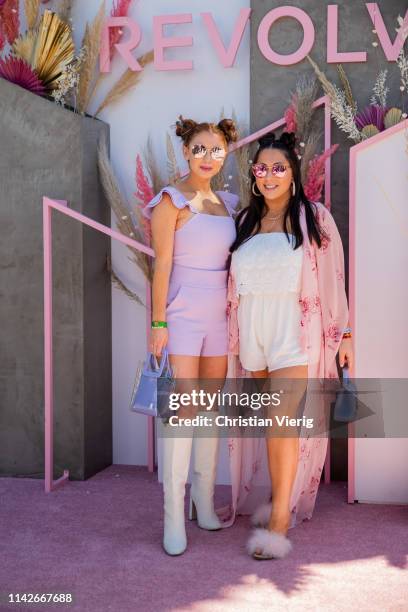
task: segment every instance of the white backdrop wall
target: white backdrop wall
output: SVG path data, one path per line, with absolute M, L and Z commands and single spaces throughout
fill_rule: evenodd
M 143 32 L 142 44 L 134 52 L 136 57 L 153 48 L 152 27 L 154 15 L 185 13 L 193 13 L 193 23 L 166 27 L 166 36 L 194 36 L 194 47 L 167 50 L 165 54 L 167 59 L 192 59 L 195 70 L 171 72 L 155 71 L 152 64 L 145 68 L 140 84 L 117 104 L 104 110 L 99 117 L 111 126 L 111 160 L 121 187 L 129 202 L 134 205 L 136 154 L 141 153 L 150 134 L 159 164 L 166 164 L 166 131 L 172 133 L 175 144 L 179 146 L 172 127 L 179 114 L 199 120 L 218 120 L 222 108 L 227 117 L 234 110 L 240 122 L 249 124 L 249 29 L 248 25 L 233 68 L 226 69 L 221 66 L 200 17 L 200 12 L 211 11 L 225 43 L 229 44 L 234 22 L 240 9 L 248 6 L 247 0 L 230 0 L 226 2 L 208 0 L 204 3 L 196 0 L 134 0 L 128 15 L 139 23 Z M 137 362 L 145 357 L 145 309 L 131 301 L 121 292 L 113 287 L 113 462 L 118 464 L 147 465 L 146 418 L 130 412 L 128 406 Z M 115 243 L 112 247 L 113 266 L 122 279 L 145 301 L 145 285 L 143 275 L 129 262 L 127 249 Z M 74 35 L 79 49 L 87 20 L 91 21 L 99 8 L 101 0 L 74 1 L 73 16 Z M 104 95 L 126 67 L 119 55 L 113 62 L 111 71 L 93 99 L 88 112 L 95 112 Z M 219 482 L 229 479 L 225 459 L 220 469 Z M 112 2 L 107 0 L 105 9 L 110 13 Z M 47 5 L 52 8 L 56 0 Z
M 377 394 L 372 396 L 374 416 L 372 420 L 378 423 L 383 417 L 385 438 L 370 438 L 358 437 L 354 440 L 355 460 L 354 470 L 355 484 L 355 499 L 361 502 L 378 503 L 408 503 L 408 482 L 407 478 L 408 438 L 394 436 L 400 430 L 405 436 L 407 419 L 401 411 L 401 394 L 408 375 L 408 285 L 407 281 L 408 253 L 407 243 L 408 231 L 408 195 L 407 168 L 408 120 L 404 123 L 388 130 L 355 147 L 355 183 L 351 182 L 351 199 L 350 224 L 354 229 L 354 240 L 350 240 L 350 259 L 354 281 L 350 288 L 350 304 L 353 315 L 355 360 L 354 377 L 379 379 L 383 402 L 379 402 Z M 391 385 L 390 379 L 401 379 L 402 384 L 397 380 Z M 367 395 L 366 404 L 371 406 Z

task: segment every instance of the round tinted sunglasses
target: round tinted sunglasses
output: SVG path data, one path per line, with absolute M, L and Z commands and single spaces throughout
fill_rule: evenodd
M 191 152 L 194 158 L 200 159 L 204 158 L 207 154 L 208 150 L 206 146 L 201 144 L 196 144 L 191 147 Z M 213 160 L 217 161 L 221 161 L 226 157 L 226 152 L 224 148 L 217 146 L 210 149 L 210 155 Z
M 283 178 L 286 176 L 287 172 L 289 166 L 287 166 L 281 163 L 276 163 L 271 166 L 264 163 L 256 163 L 252 165 L 252 171 L 253 175 L 257 178 L 264 178 L 267 176 L 269 168 L 271 171 L 273 176 L 277 178 Z

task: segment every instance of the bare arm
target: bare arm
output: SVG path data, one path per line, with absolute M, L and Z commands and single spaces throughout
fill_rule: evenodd
M 153 208 L 151 219 L 152 246 L 155 253 L 152 287 L 152 320 L 166 321 L 166 306 L 170 275 L 172 267 L 174 240 L 174 234 L 179 211 L 173 204 L 169 195 L 164 193 L 161 201 Z M 168 332 L 166 328 L 151 329 L 150 346 L 150 351 L 160 357 L 163 348 L 167 345 Z

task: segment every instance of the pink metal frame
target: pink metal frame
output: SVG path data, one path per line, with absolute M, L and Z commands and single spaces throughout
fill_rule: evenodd
M 149 255 L 154 256 L 152 249 L 104 225 L 68 208 L 67 201 L 55 200 L 43 197 L 43 241 L 44 263 L 44 335 L 45 409 L 45 492 L 54 490 L 68 479 L 70 473 L 66 468 L 63 472 L 63 476 L 53 481 L 53 378 L 52 319 L 52 238 L 51 215 L 53 209 L 58 211 L 123 243 Z M 154 468 L 154 422 L 152 417 L 148 417 L 148 467 L 151 472 Z M 150 327 L 150 291 L 147 284 L 146 293 L 147 315 L 146 313 L 146 334 Z
M 358 329 L 355 324 L 356 311 L 355 310 L 355 286 L 356 280 L 355 271 L 356 257 L 355 253 L 356 235 L 356 170 L 358 153 L 363 150 L 376 144 L 386 138 L 403 129 L 408 130 L 408 119 L 374 136 L 355 145 L 350 149 L 349 168 L 349 295 L 350 317 L 350 324 L 353 330 L 355 340 L 358 334 Z M 354 423 L 349 424 L 348 449 L 348 503 L 354 503 L 355 499 L 355 450 Z
M 69 479 L 69 471 L 65 469 L 62 476 L 56 480 L 53 479 L 53 361 L 52 338 L 52 237 L 51 214 L 53 209 L 97 230 L 124 244 L 154 257 L 154 250 L 104 225 L 68 208 L 66 201 L 52 199 L 43 197 L 43 242 L 44 264 L 44 351 L 45 415 L 45 491 L 50 492 Z M 325 151 L 331 147 L 330 99 L 324 96 L 313 103 L 313 108 L 324 107 L 325 140 Z M 230 146 L 230 152 L 254 141 L 270 131 L 282 127 L 286 119 L 282 118 Z M 147 445 L 148 455 L 148 470 L 153 471 L 155 467 L 155 440 L 154 421 L 153 417 L 148 417 Z M 331 164 L 330 156 L 325 163 L 325 205 L 330 208 Z M 147 283 L 146 290 L 146 334 L 148 335 L 150 327 L 151 293 Z M 325 464 L 324 477 L 325 484 L 330 482 L 330 439 L 329 437 Z

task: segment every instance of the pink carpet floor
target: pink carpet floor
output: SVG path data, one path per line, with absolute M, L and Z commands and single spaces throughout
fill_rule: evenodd
M 408 611 L 408 506 L 347 504 L 345 483 L 321 484 L 313 518 L 290 530 L 289 534 L 294 546 L 291 555 L 284 560 L 256 561 L 246 555 L 245 544 L 249 531 L 249 517 L 240 517 L 233 527 L 216 532 L 206 532 L 188 521 L 188 550 L 183 556 L 173 558 L 166 555 L 161 548 L 162 524 L 162 493 L 156 474 L 149 474 L 145 468 L 113 465 L 87 481 L 70 481 L 54 492 L 45 495 L 43 480 L 16 478 L 0 478 L 0 578 L 1 610 L 56 610 L 134 612 L 189 611 L 193 612 L 300 611 L 338 612 L 356 610 L 389 612 Z M 7 605 L 7 593 L 73 593 L 72 605 Z M 228 487 L 217 487 L 217 499 L 221 504 L 228 500 Z

